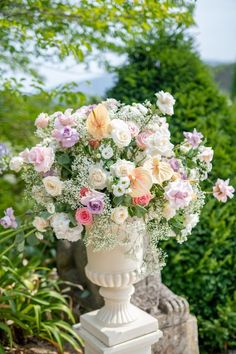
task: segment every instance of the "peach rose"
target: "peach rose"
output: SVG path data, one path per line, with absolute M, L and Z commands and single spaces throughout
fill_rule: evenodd
M 95 107 L 89 115 L 86 122 L 86 126 L 89 134 L 95 139 L 100 140 L 103 138 L 105 138 L 109 135 L 110 129 L 110 120 L 108 111 L 104 105 L 103 104 L 99 104 L 99 105 Z
M 35 126 L 38 128 L 46 128 L 48 125 L 49 121 L 49 117 L 46 113 L 42 113 L 36 118 L 35 122 Z

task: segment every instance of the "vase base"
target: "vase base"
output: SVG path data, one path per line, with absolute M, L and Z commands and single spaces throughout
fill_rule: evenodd
M 157 341 L 161 336 L 162 332 L 158 330 L 158 321 L 153 317 L 138 308 L 136 308 L 137 319 L 130 323 L 124 324 L 120 326 L 106 326 L 103 322 L 99 321 L 97 317 L 99 310 L 93 311 L 81 316 L 80 320 L 81 322 L 82 329 L 89 333 L 95 337 L 101 342 L 105 345 L 109 347 L 115 346 L 120 344 L 151 333 L 155 333 L 159 335 Z

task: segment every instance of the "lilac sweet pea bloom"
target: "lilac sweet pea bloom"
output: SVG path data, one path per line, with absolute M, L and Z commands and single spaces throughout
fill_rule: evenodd
M 191 144 L 193 148 L 197 148 L 202 141 L 203 135 L 199 132 L 195 131 L 197 130 L 195 128 L 192 133 L 190 132 L 185 132 L 183 133 L 185 137 L 189 144 Z
M 180 166 L 180 164 L 178 160 L 174 158 L 171 158 L 169 161 L 169 163 L 172 169 L 176 172 L 179 170 Z
M 10 228 L 17 228 L 17 223 L 14 214 L 14 210 L 11 208 L 7 208 L 4 212 L 5 216 L 4 217 L 0 219 L 0 223 L 5 229 Z
M 70 148 L 71 147 L 77 143 L 79 139 L 79 134 L 76 130 L 76 129 L 70 127 L 70 126 L 66 126 L 60 129 L 55 129 L 52 134 L 52 135 L 56 140 L 60 142 L 62 147 L 66 148 Z

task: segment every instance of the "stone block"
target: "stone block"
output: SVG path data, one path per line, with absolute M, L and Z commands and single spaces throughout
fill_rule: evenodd
M 157 317 L 159 323 L 159 327 L 163 334 L 162 338 L 157 343 L 152 346 L 152 354 L 199 354 L 198 341 L 198 335 L 197 320 L 195 316 L 189 315 L 185 321 L 178 321 L 173 316 L 171 320 L 169 315 L 164 314 L 160 314 L 155 316 Z

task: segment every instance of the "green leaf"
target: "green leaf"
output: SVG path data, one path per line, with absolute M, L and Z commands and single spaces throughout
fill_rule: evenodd
M 62 165 L 70 165 L 71 160 L 69 155 L 68 153 L 64 153 L 60 155 L 57 155 L 57 162 Z
M 39 244 L 39 241 L 35 235 L 36 234 L 34 234 L 30 235 L 28 238 L 27 236 L 27 241 L 29 245 L 34 246 L 35 246 Z
M 50 213 L 46 211 L 43 211 L 39 213 L 40 214 L 38 215 L 44 219 L 46 219 L 52 215 L 51 213 L 50 215 Z
M 5 323 L 1 322 L 0 323 L 0 329 L 2 329 L 5 333 L 6 331 L 6 333 L 8 337 L 10 346 L 12 347 L 13 343 L 13 339 L 11 331 L 9 325 L 8 327 Z
M 113 202 L 116 207 L 122 205 L 123 199 L 124 199 L 122 195 L 121 197 L 115 197 L 113 198 Z

